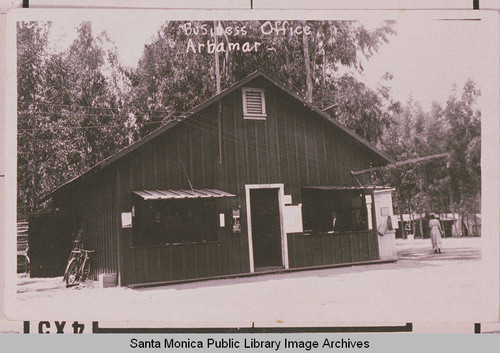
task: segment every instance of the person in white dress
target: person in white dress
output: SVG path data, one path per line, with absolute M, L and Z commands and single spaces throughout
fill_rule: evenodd
M 436 218 L 434 214 L 431 214 L 430 217 L 431 218 L 429 222 L 430 234 L 433 250 L 434 248 L 434 253 L 441 253 L 442 241 L 441 234 L 443 233 L 439 220 L 437 219 Z

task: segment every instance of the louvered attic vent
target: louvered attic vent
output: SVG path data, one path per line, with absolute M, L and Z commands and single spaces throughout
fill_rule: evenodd
M 264 90 L 259 88 L 242 88 L 243 100 L 243 111 L 245 119 L 252 119 L 265 120 L 267 116 L 266 111 Z

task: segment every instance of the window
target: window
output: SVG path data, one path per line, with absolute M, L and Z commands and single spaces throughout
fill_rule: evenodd
M 303 189 L 302 191 L 304 232 L 315 233 L 340 232 L 349 231 L 360 231 L 368 229 L 368 218 L 366 204 L 363 190 L 331 190 Z
M 213 199 L 193 199 L 171 200 L 144 200 L 137 198 L 134 203 L 135 214 L 133 218 L 133 246 L 207 242 L 217 240 L 218 220 L 218 216 L 216 208 L 216 201 Z
M 242 90 L 243 108 L 244 118 L 247 119 L 265 120 L 267 116 L 266 112 L 265 97 L 264 90 L 260 88 L 243 88 Z

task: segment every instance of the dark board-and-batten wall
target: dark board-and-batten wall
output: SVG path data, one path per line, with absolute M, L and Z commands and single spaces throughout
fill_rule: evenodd
M 62 206 L 64 197 L 72 203 L 87 223 L 92 245 L 96 247 L 96 273 L 120 272 L 121 285 L 249 272 L 249 260 L 245 200 L 245 184 L 284 183 L 285 194 L 291 195 L 294 203 L 301 203 L 301 188 L 306 185 L 354 185 L 350 171 L 386 163 L 382 158 L 302 103 L 265 79 L 257 78 L 246 86 L 265 88 L 267 120 L 252 120 L 243 118 L 242 96 L 241 89 L 237 89 L 221 99 L 222 163 L 219 163 L 219 145 L 216 103 L 211 104 L 134 150 L 96 174 L 85 187 L 70 188 L 53 199 Z M 132 228 L 121 229 L 120 218 L 121 212 L 132 212 L 132 190 L 151 189 L 190 189 L 189 180 L 195 188 L 217 188 L 234 194 L 238 197 L 221 200 L 217 203 L 218 212 L 225 213 L 228 221 L 230 210 L 240 207 L 242 228 L 240 234 L 231 234 L 229 225 L 219 231 L 219 242 L 196 245 L 168 245 L 157 247 L 132 247 Z M 294 245 L 298 244 L 294 239 L 291 243 L 291 255 L 295 254 Z M 299 264 L 299 260 L 290 259 L 291 264 Z
M 195 188 L 217 188 L 237 195 L 236 199 L 227 199 L 228 208 L 220 207 L 220 212 L 225 213 L 228 221 L 230 209 L 240 207 L 241 211 L 242 231 L 238 234 L 232 234 L 228 226 L 220 232 L 221 243 L 191 246 L 185 245 L 167 245 L 160 247 L 132 247 L 132 229 L 122 229 L 123 269 L 122 284 L 141 283 L 249 272 L 249 262 L 245 199 L 245 184 L 284 183 L 285 193 L 291 195 L 295 204 L 301 202 L 301 188 L 305 185 L 354 185 L 350 171 L 382 163 L 379 157 L 300 103 L 284 94 L 280 89 L 261 80 L 248 87 L 263 87 L 265 91 L 267 116 L 266 120 L 243 119 L 241 90 L 237 90 L 222 99 L 222 163 L 219 163 L 219 149 L 217 119 L 217 103 L 207 107 L 128 155 L 116 165 L 120 199 L 120 212 L 130 212 L 132 206 L 131 191 L 145 189 L 189 189 L 189 180 Z M 198 259 L 195 264 L 189 263 L 195 254 Z
M 317 234 L 304 236 L 302 233 L 292 233 L 287 235 L 288 239 L 288 244 L 289 264 L 291 268 L 301 268 L 351 263 L 355 263 L 378 260 L 379 256 L 377 237 L 376 231 L 371 230 L 357 231 L 328 234 Z
M 63 193 L 57 194 L 54 198 L 54 207 L 59 208 L 68 221 L 72 223 L 71 227 L 74 233 L 81 227 L 82 221 L 85 225 L 84 235 L 85 247 L 96 251 L 92 256 L 92 278 L 97 279 L 100 274 L 111 273 L 118 273 L 120 264 L 119 258 L 120 254 L 118 250 L 119 246 L 120 215 L 118 211 L 117 202 L 118 204 L 116 177 L 110 170 L 98 174 L 92 181 L 83 183 Z M 67 233 L 65 237 L 74 237 L 75 234 Z
M 260 82 L 250 86 L 265 87 L 266 94 L 267 120 L 257 120 L 243 119 L 241 90 L 237 90 L 222 99 L 222 165 L 219 161 L 218 134 L 216 103 L 184 120 L 174 127 L 121 159 L 117 165 L 120 185 L 122 211 L 131 210 L 131 190 L 152 189 L 189 189 L 188 176 L 194 188 L 217 188 L 244 197 L 246 184 L 260 184 L 281 183 L 285 184 L 285 193 L 292 195 L 294 204 L 301 201 L 301 187 L 307 185 L 356 185 L 349 171 L 382 164 L 381 158 L 343 133 L 337 128 L 273 86 Z

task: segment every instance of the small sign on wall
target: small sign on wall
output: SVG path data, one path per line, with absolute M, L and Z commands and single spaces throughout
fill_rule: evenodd
M 398 220 L 395 216 L 391 216 L 392 223 L 393 227 L 393 229 L 399 229 L 399 224 Z
M 285 233 L 299 233 L 303 232 L 302 215 L 302 203 L 297 205 L 288 205 L 284 207 L 283 217 L 284 227 Z
M 288 205 L 292 203 L 292 196 L 290 195 L 284 195 L 283 198 L 283 203 L 286 205 Z
M 219 216 L 220 227 L 222 228 L 225 227 L 225 215 L 224 213 L 220 213 Z
M 122 212 L 121 215 L 121 220 L 122 228 L 132 228 L 132 212 Z
M 389 207 L 381 207 L 381 216 L 389 216 Z

